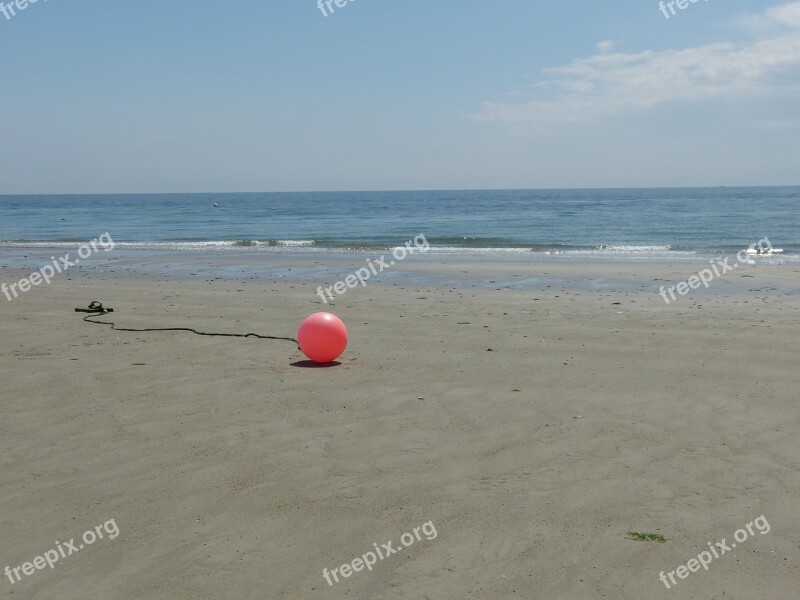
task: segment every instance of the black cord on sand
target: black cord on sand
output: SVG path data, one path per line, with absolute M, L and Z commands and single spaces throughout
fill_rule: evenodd
M 299 343 L 295 338 L 275 336 L 267 336 L 254 333 L 241 334 L 227 333 L 213 333 L 203 332 L 190 328 L 182 327 L 160 328 L 148 328 L 138 329 L 117 327 L 115 322 L 105 322 L 88 320 L 98 315 L 90 314 L 83 318 L 83 321 L 90 323 L 111 326 L 112 330 L 130 332 L 147 332 L 170 331 L 184 331 L 203 336 L 230 337 L 251 338 L 281 340 L 292 341 L 299 345 Z M 97 314 L 107 314 L 101 312 Z

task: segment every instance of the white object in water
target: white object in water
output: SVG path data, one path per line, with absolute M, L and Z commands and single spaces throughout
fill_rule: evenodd
M 784 249 L 778 249 L 770 248 L 766 249 L 758 248 L 748 248 L 746 251 L 748 258 L 755 258 L 772 257 L 784 252 Z

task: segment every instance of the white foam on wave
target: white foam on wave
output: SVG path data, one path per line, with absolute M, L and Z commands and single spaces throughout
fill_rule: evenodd
M 429 252 L 445 254 L 494 254 L 517 253 L 531 253 L 531 248 L 510 247 L 500 247 L 496 248 L 486 247 L 470 247 L 448 246 L 435 246 L 431 245 Z
M 671 251 L 671 245 L 611 245 L 602 245 L 597 248 L 597 250 L 607 252 L 636 253 L 653 253 L 651 252 L 665 253 Z
M 314 245 L 315 240 L 270 240 L 266 241 L 254 240 L 224 240 L 220 241 L 197 241 L 163 242 L 115 242 L 115 248 L 138 250 L 200 250 L 231 249 L 264 248 L 293 247 L 306 247 Z M 61 241 L 18 241 L 0 240 L 0 247 L 17 248 L 77 248 L 90 242 L 92 240 L 67 242 Z
M 591 248 L 503 247 L 430 246 L 427 256 L 442 256 L 505 257 L 517 260 L 526 258 L 576 260 L 599 260 L 624 261 L 629 259 L 638 261 L 657 260 L 697 261 L 720 255 L 718 253 L 686 250 L 675 250 L 669 245 L 636 245 L 610 244 Z M 115 249 L 149 251 L 264 252 L 287 253 L 326 253 L 343 254 L 356 252 L 376 255 L 389 254 L 393 247 L 375 248 L 330 247 L 319 245 L 313 240 L 264 240 L 185 241 L 175 242 L 115 242 Z M 0 248 L 36 249 L 45 248 L 70 250 L 78 248 L 89 241 L 57 242 L 0 240 Z M 789 253 L 769 258 L 758 258 L 758 264 L 800 264 L 800 254 Z M 422 255 L 415 247 L 415 255 Z
M 313 240 L 278 240 L 278 243 L 283 246 L 310 246 L 314 245 L 315 241 Z

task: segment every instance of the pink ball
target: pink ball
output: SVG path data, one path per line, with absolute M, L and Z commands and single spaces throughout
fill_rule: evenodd
M 311 360 L 318 363 L 328 363 L 339 357 L 345 350 L 348 340 L 348 333 L 344 324 L 339 318 L 332 314 L 325 312 L 317 312 L 307 317 L 300 325 L 297 337 L 301 351 Z

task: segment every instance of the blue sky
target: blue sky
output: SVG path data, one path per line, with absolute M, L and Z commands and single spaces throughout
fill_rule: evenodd
M 325 17 L 314 0 L 161 1 L 39 0 L 8 20 L 0 14 L 0 107 L 0 194 L 503 188 L 800 185 L 800 2 L 700 0 L 666 20 L 655 0 L 574 1 L 354 0 Z

